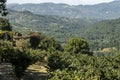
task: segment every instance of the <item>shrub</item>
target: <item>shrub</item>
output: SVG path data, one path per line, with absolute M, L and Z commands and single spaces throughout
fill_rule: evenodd
M 24 50 L 23 48 L 23 50 L 17 49 L 15 49 L 13 54 L 10 55 L 10 63 L 12 64 L 14 69 L 14 73 L 15 73 L 17 78 L 20 79 L 21 79 L 24 74 L 25 70 L 32 64 L 38 61 L 39 60 L 38 53 L 36 50 L 28 49 Z
M 51 53 L 50 54 L 48 57 L 48 64 L 47 64 L 51 72 L 52 71 L 59 69 L 61 70 L 67 68 L 68 68 L 70 63 L 65 59 L 68 57 L 63 56 L 63 53 L 58 51 Z
M 8 60 L 9 55 L 13 53 L 13 47 L 11 42 L 7 41 L 0 40 L 0 54 L 1 60 L 2 62 Z
M 89 46 L 87 42 L 88 41 L 83 40 L 85 39 L 77 38 L 70 38 L 67 43 L 64 47 L 64 51 L 66 51 L 70 53 L 75 53 L 76 54 L 81 53 L 91 55 L 93 54 L 90 52 Z
M 12 27 L 11 27 L 8 19 L 4 18 L 0 18 L 0 30 L 7 31 L 12 31 Z

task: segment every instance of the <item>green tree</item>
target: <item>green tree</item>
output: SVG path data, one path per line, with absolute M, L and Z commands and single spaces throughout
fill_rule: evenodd
M 68 55 L 67 58 L 65 54 L 64 56 L 64 53 L 57 51 L 54 52 L 49 54 L 51 55 L 48 56 L 48 61 L 47 65 L 48 65 L 50 71 L 54 71 L 58 69 L 62 70 L 63 69 L 68 68 L 70 64 L 66 59 L 68 59 Z M 66 54 L 67 54 L 67 53 L 66 52 Z M 69 58 L 70 58 L 70 57 L 69 56 Z
M 6 6 L 6 1 L 8 0 L 0 0 L 0 13 L 2 16 L 6 16 L 8 14 Z
M 77 53 L 75 54 L 80 53 L 87 54 L 91 55 L 92 53 L 91 54 L 88 42 L 83 39 L 79 38 L 70 38 L 65 46 L 64 45 L 64 50 L 71 53 Z
M 11 27 L 8 19 L 4 18 L 0 18 L 0 30 L 5 31 L 12 31 L 12 27 Z
M 38 52 L 35 50 L 29 49 L 21 50 L 19 49 L 15 49 L 13 53 L 9 55 L 10 63 L 12 64 L 14 71 L 15 74 L 18 80 L 21 80 L 23 75 L 24 75 L 25 70 L 32 64 L 39 60 Z
M 36 48 L 37 48 L 40 42 L 40 37 L 38 36 L 34 36 L 36 35 L 30 37 L 30 41 L 31 47 L 35 49 Z
M 9 54 L 10 55 L 13 51 L 13 47 L 11 42 L 7 41 L 0 40 L 0 58 L 1 58 L 0 62 L 8 61 Z
M 60 51 L 64 50 L 63 49 L 60 43 L 53 38 L 49 38 L 45 36 L 40 36 L 41 40 L 39 46 L 39 47 L 41 50 L 52 51 L 56 50 Z

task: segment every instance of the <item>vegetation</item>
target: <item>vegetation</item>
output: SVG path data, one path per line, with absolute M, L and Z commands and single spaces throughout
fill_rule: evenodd
M 115 80 L 113 79 L 119 80 L 120 78 L 119 73 L 119 69 L 120 65 L 119 62 L 116 61 L 120 59 L 119 58 L 120 56 L 118 55 L 114 57 L 107 58 L 101 57 L 103 58 L 98 57 L 83 55 L 84 54 L 79 54 L 75 55 L 65 54 L 63 58 L 62 56 L 62 60 L 66 62 L 67 61 L 69 61 L 70 65 L 69 63 L 68 67 L 61 70 L 60 68 L 52 72 L 51 73 L 50 79 L 48 80 L 71 80 L 69 79 L 76 80 Z M 66 58 L 65 58 L 65 55 L 70 57 Z
M 28 67 L 34 63 L 39 60 L 39 57 L 36 56 L 38 56 L 38 52 L 33 50 L 27 49 L 29 50 L 21 50 L 18 49 L 14 50 L 15 51 L 11 54 L 7 56 L 11 57 L 9 58 L 10 60 L 10 62 L 13 66 L 14 72 L 16 76 L 19 80 L 21 80 L 23 76 L 25 71 Z
M 119 27 L 120 29 L 120 19 L 115 19 L 111 20 L 107 20 L 96 23 L 91 27 L 90 27 L 85 31 L 83 35 L 86 39 L 90 41 L 90 45 L 93 50 L 100 50 L 106 48 L 111 48 L 116 47 L 118 50 L 120 48 L 119 43 L 120 45 L 119 39 L 120 41 L 119 31 L 120 33 L 119 29 L 120 31 Z
M 12 28 L 10 24 L 8 19 L 4 18 L 0 18 L 0 30 L 5 31 L 12 31 Z
M 92 55 L 89 50 L 90 50 L 89 47 L 88 43 L 83 39 L 77 38 L 72 38 L 68 40 L 67 45 L 64 46 L 64 50 L 70 53 L 75 53 L 76 54 L 80 53 Z
M 115 1 L 115 0 L 112 2 L 108 3 L 104 3 L 92 5 L 71 5 L 73 6 L 66 4 L 58 4 L 50 3 L 34 4 L 21 4 L 23 5 L 16 4 L 12 4 L 8 5 L 8 8 L 15 10 L 20 11 L 23 9 L 27 11 L 33 12 L 35 14 L 50 15 L 55 15 L 63 17 L 74 18 L 80 18 L 95 19 L 109 19 L 118 18 L 120 17 L 120 13 L 119 8 L 120 8 L 119 4 L 120 6 L 120 1 L 118 0 Z
M 54 16 L 48 16 L 36 15 L 31 13 L 27 11 L 28 12 L 21 12 L 21 13 L 13 11 L 10 15 L 9 17 L 13 26 L 14 26 L 13 29 L 15 31 L 19 30 L 23 33 L 25 33 L 31 31 L 36 31 L 41 32 L 47 35 L 48 36 L 54 37 L 55 39 L 56 40 L 63 44 L 66 44 L 68 39 L 72 37 L 76 37 L 85 38 L 89 44 L 91 49 L 95 51 L 100 51 L 104 49 L 105 48 L 114 48 L 119 49 L 119 33 L 120 31 L 119 27 L 120 19 L 107 20 L 96 22 L 92 20 L 82 19 L 72 19 L 60 17 Z M 20 17 L 22 13 L 22 20 Z M 23 27 L 26 30 L 24 31 L 23 32 Z M 32 21 L 29 21 L 30 20 Z
M 0 63 L 5 62 L 11 63 L 13 68 L 14 74 L 16 75 L 17 79 L 18 80 L 22 80 L 22 76 L 23 77 L 25 72 L 29 66 L 37 62 L 41 62 L 42 61 L 45 65 L 46 68 L 47 66 L 49 76 L 48 80 L 120 80 L 120 56 L 119 35 L 120 19 L 102 21 L 96 23 L 91 26 L 91 22 L 83 20 L 78 19 L 60 18 L 62 17 L 52 16 L 54 17 L 48 16 L 44 16 L 32 14 L 30 11 L 20 12 L 24 14 L 23 16 L 19 16 L 19 13 L 13 11 L 15 17 L 12 17 L 14 21 L 10 21 L 12 22 L 16 21 L 17 22 L 12 24 L 15 26 L 22 26 L 22 29 L 25 28 L 29 28 L 30 29 L 34 27 L 27 27 L 29 26 L 33 24 L 35 26 L 36 24 L 36 30 L 46 30 L 47 34 L 52 35 L 56 32 L 59 40 L 59 41 L 55 40 L 54 38 L 45 36 L 43 33 L 38 33 L 32 32 L 28 35 L 30 36 L 24 37 L 20 32 L 17 36 L 16 41 L 13 35 L 14 32 L 12 30 L 10 26 L 10 24 L 8 20 L 0 17 Z M 13 46 L 14 42 L 18 42 L 17 41 L 22 43 L 21 46 Z M 62 38 L 60 38 L 59 34 L 65 34 L 67 35 L 63 35 L 64 40 L 62 42 Z M 78 37 L 76 38 L 71 38 L 69 39 L 68 38 L 73 36 L 72 33 L 76 33 L 74 35 Z M 42 22 L 42 25 L 37 24 Z M 53 31 L 51 34 L 49 30 Z M 31 22 L 27 20 L 31 20 L 33 22 Z M 81 37 L 85 37 L 85 39 L 83 38 L 79 38 Z M 104 50 L 107 54 L 105 55 Z M 90 47 L 89 45 L 88 41 L 89 43 L 90 41 Z M 68 40 L 69 41 L 64 41 L 68 39 Z M 2 3 L 5 4 L 5 2 Z M 87 26 L 90 25 L 89 27 Z M 74 30 L 76 31 L 71 31 Z
M 6 0 L 0 0 L 0 13 L 2 16 L 6 16 L 8 14 L 6 6 Z
M 19 31 L 19 32 L 27 34 L 28 33 L 32 31 L 37 32 L 41 32 L 48 36 L 54 37 L 55 39 L 56 40 L 62 43 L 65 43 L 67 39 L 69 39 L 71 37 L 75 36 L 77 37 L 81 36 L 82 32 L 80 31 L 84 31 L 83 30 L 88 28 L 92 23 L 93 22 L 95 21 L 84 19 L 72 19 L 56 16 L 51 16 L 37 15 L 32 13 L 28 11 L 19 12 L 13 11 L 9 11 L 11 13 L 8 16 L 8 17 L 10 20 L 11 24 L 13 27 L 13 31 Z M 77 31 L 78 29 L 79 31 L 79 32 Z M 77 33 L 77 36 L 76 35 Z

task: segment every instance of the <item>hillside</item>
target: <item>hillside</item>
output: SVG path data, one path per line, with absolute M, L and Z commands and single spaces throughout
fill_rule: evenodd
M 21 32 L 25 32 L 34 31 L 41 32 L 51 37 L 55 37 L 58 40 L 62 42 L 66 42 L 64 41 L 70 37 L 75 36 L 75 34 L 74 36 L 76 30 L 81 30 L 81 31 L 86 28 L 94 22 L 94 20 L 92 23 L 92 20 L 84 19 L 71 19 L 62 17 L 54 16 L 48 16 L 40 15 L 32 14 L 32 13 L 28 11 L 21 12 L 11 11 L 12 10 L 8 11 L 11 13 L 8 15 L 8 19 L 9 18 L 11 23 L 13 26 L 13 30 Z
M 32 13 L 28 11 L 21 12 L 11 11 L 10 10 L 10 14 L 8 16 L 10 20 L 12 25 L 13 25 L 13 30 L 18 31 L 24 33 L 26 33 L 32 31 L 41 32 L 47 35 L 47 36 L 54 37 L 54 38 L 62 43 L 64 43 L 69 39 L 67 38 L 74 37 L 80 37 L 84 38 L 88 41 L 90 45 L 93 50 L 100 50 L 104 48 L 115 47 L 119 48 L 120 40 L 120 34 L 119 36 L 120 30 L 120 19 L 106 20 L 98 22 L 95 23 L 93 20 L 83 19 L 72 19 L 61 17 L 55 16 L 51 16 L 37 15 Z
M 90 41 L 91 45 L 94 49 L 101 49 L 109 47 L 115 47 L 120 48 L 120 44 L 119 46 L 120 42 L 120 34 L 119 36 L 120 32 L 120 17 L 119 19 L 107 20 L 96 23 L 91 27 L 87 28 L 88 29 L 84 31 L 83 36 Z
M 115 0 L 115 1 L 108 3 L 104 3 L 93 5 L 76 5 L 60 4 L 49 3 L 33 4 L 11 4 L 7 5 L 9 9 L 11 9 L 21 11 L 27 10 L 32 12 L 36 14 L 49 15 L 55 15 L 64 17 L 79 18 L 97 19 L 106 19 L 119 18 L 120 16 L 120 10 L 119 12 L 120 6 L 119 7 L 120 3 L 120 1 L 119 0 Z
M 41 5 L 48 8 L 45 9 L 49 9 L 47 14 L 35 13 L 31 11 L 34 10 L 40 11 L 38 7 L 42 4 L 21 4 L 23 5 L 16 4 L 12 4 L 8 6 L 13 8 L 7 10 L 10 12 L 7 16 L 2 16 L 2 12 L 0 12 L 1 17 L 0 18 L 0 80 L 120 80 L 120 23 L 120 18 L 116 18 L 117 11 L 119 15 L 119 9 L 117 4 L 120 4 L 120 0 L 114 0 L 114 2 L 98 4 L 94 5 L 88 5 L 71 6 L 71 8 L 74 8 L 76 14 L 76 11 L 81 10 L 83 11 L 82 17 L 77 16 L 78 12 L 76 15 L 72 15 L 73 9 L 70 9 L 71 13 L 61 12 L 67 10 L 70 5 L 65 4 L 61 4 L 45 3 Z M 2 0 L 1 2 L 1 8 L 4 15 L 4 9 L 6 12 L 5 5 L 6 0 Z M 56 15 L 56 13 L 53 15 L 51 11 L 56 11 L 57 7 L 57 13 L 61 15 Z M 89 12 L 88 18 L 84 17 L 88 10 Z M 23 6 L 27 6 L 31 10 L 26 10 Z M 102 13 L 105 9 L 106 16 Z M 17 8 L 21 10 L 16 11 L 14 8 Z M 114 4 L 114 7 L 110 7 Z M 49 7 L 53 5 L 55 7 Z M 110 19 L 114 17 L 116 19 Z M 64 6 L 65 7 L 61 7 L 61 5 Z M 116 12 L 114 16 L 114 14 L 115 10 Z M 78 7 L 82 6 L 82 8 Z M 81 9 L 85 9 L 85 11 Z M 46 12 L 48 11 L 43 11 Z M 66 6 L 67 5 L 67 9 Z

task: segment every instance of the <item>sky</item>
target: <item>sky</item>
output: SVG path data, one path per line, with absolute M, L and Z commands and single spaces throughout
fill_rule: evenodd
M 10 3 L 20 3 L 18 4 L 27 3 L 43 3 L 47 2 L 60 3 L 64 3 L 72 5 L 81 5 L 79 4 L 86 5 L 90 5 L 94 4 L 103 3 L 114 1 L 115 0 L 7 0 L 8 5 Z

